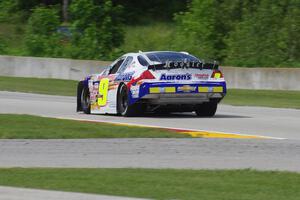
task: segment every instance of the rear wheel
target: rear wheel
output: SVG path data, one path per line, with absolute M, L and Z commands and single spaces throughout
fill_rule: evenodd
M 206 102 L 201 104 L 200 104 L 196 106 L 195 113 L 196 111 L 197 116 L 204 117 L 213 117 L 215 115 L 217 108 L 217 104 L 219 103 L 215 102 Z
M 88 88 L 86 87 L 84 87 L 81 94 L 81 105 L 82 109 L 85 114 L 90 114 L 90 109 L 91 111 L 90 106 L 91 108 L 90 101 L 90 93 Z
M 140 115 L 143 111 L 143 106 L 140 104 L 135 104 L 129 105 L 128 92 L 127 86 L 124 84 L 123 83 L 120 87 L 118 94 L 117 101 L 117 106 L 118 114 L 122 116 L 131 117 Z

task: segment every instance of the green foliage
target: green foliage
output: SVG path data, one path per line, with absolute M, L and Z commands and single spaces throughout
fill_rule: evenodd
M 125 41 L 121 48 L 124 52 L 137 52 L 140 50 L 144 51 L 161 50 L 169 50 L 173 48 L 173 44 L 174 38 L 175 28 L 173 24 L 165 23 L 156 23 L 154 24 L 145 25 L 131 26 L 127 26 L 125 30 Z
M 292 0 L 275 1 L 269 0 L 233 0 L 229 1 L 219 0 L 172 0 L 168 1 L 160 0 L 153 0 L 150 5 L 149 2 L 136 0 L 72 0 L 69 8 L 70 16 L 69 23 L 63 24 L 70 28 L 71 34 L 63 37 L 58 34 L 57 30 L 61 23 L 61 7 L 62 1 L 58 0 L 45 1 L 35 0 L 0 0 L 0 34 L 4 36 L 7 47 L 2 41 L 2 52 L 9 54 L 40 56 L 66 57 L 84 59 L 98 59 L 111 60 L 123 53 L 130 51 L 147 50 L 172 50 L 187 51 L 206 60 L 211 59 L 217 60 L 226 65 L 255 67 L 300 67 L 300 0 Z M 26 20 L 31 15 L 25 37 L 16 31 L 13 33 L 6 28 L 20 23 L 20 19 Z M 38 12 L 39 8 L 55 10 L 55 14 L 46 11 L 42 14 Z M 31 9 L 39 5 L 59 5 L 55 8 L 51 7 L 40 7 Z M 174 18 L 175 24 L 169 22 L 174 12 L 178 12 Z M 123 23 L 130 24 L 126 28 L 126 34 L 123 27 Z M 26 51 L 21 41 L 25 38 Z M 8 21 L 14 22 L 7 25 Z
M 1 37 L 0 38 L 0 54 L 2 54 L 6 53 L 6 51 L 7 45 L 5 40 Z
M 67 57 L 85 59 L 111 59 L 112 56 L 119 51 L 117 47 L 121 45 L 123 41 L 123 32 L 121 15 L 122 7 L 113 5 L 111 0 L 107 0 L 100 4 L 96 4 L 91 0 L 73 0 L 70 8 L 71 19 L 70 23 L 71 35 L 66 37 L 58 33 L 58 29 L 61 23 L 61 20 L 59 14 L 59 9 L 56 7 L 50 7 L 40 6 L 33 9 L 27 25 L 25 40 L 26 49 L 29 55 L 36 56 Z
M 239 7 L 239 0 L 228 1 L 206 0 L 193 0 L 189 6 L 188 11 L 180 13 L 175 16 L 175 20 L 177 23 L 177 30 L 175 46 L 176 50 L 183 50 L 188 51 L 203 58 L 216 59 L 222 60 L 224 56 L 221 50 L 225 48 L 224 38 L 228 33 L 234 25 L 236 21 L 240 18 L 241 13 L 241 9 Z
M 26 22 L 30 14 L 32 8 L 38 5 L 41 2 L 38 0 L 25 0 L 27 1 L 21 0 L 0 0 L 0 22 Z
M 11 13 L 15 10 L 16 6 L 16 5 L 15 1 L 11 0 L 0 0 L 0 21 L 7 21 L 10 17 Z
M 243 19 L 230 34 L 226 41 L 228 46 L 227 51 L 227 57 L 224 61 L 229 64 L 241 66 L 286 66 L 290 63 L 299 62 L 300 40 L 299 34 L 300 34 L 300 17 L 299 7 L 296 7 L 296 1 L 284 1 L 276 2 L 269 0 L 262 0 L 259 5 L 259 6 L 255 12 L 249 12 L 244 15 Z
M 57 28 L 60 24 L 60 20 L 57 9 L 53 7 L 45 7 L 41 6 L 43 7 L 38 7 L 34 9 L 32 15 L 30 16 L 26 30 L 25 40 L 25 44 L 29 55 L 36 56 L 53 56 L 55 57 L 61 55 L 62 49 L 61 50 L 60 37 L 57 32 Z
M 299 63 L 300 23 L 300 4 L 299 0 L 287 0 L 275 2 L 271 0 L 247 0 L 243 1 L 239 0 L 228 1 L 210 0 L 193 0 L 189 6 L 188 11 L 176 15 L 177 29 L 175 48 L 179 50 L 185 50 L 204 58 L 215 58 L 228 64 L 238 66 L 287 66 L 287 64 L 297 65 Z
M 113 5 L 111 0 L 106 0 L 101 5 L 94 4 L 92 0 L 77 0 L 72 2 L 70 9 L 71 18 L 72 36 L 71 44 L 72 44 L 70 55 L 74 58 L 95 59 L 110 59 L 112 52 L 116 51 L 115 48 L 119 47 L 123 42 L 124 33 L 122 23 L 121 15 L 122 11 L 122 7 Z
M 25 25 L 21 23 L 17 23 L 1 22 L 0 25 L 0 38 L 2 38 L 0 46 L 2 46 L 2 50 L 4 48 L 5 51 L 2 51 L 2 54 L 15 55 L 27 55 L 25 54 L 24 45 L 24 32 L 26 25 Z
M 173 17 L 174 13 L 185 10 L 188 0 L 152 0 L 150 4 L 148 1 L 134 0 L 113 0 L 114 3 L 122 5 L 126 11 L 124 14 L 124 18 L 126 19 L 125 23 L 132 25 L 146 25 L 154 23 L 171 22 Z

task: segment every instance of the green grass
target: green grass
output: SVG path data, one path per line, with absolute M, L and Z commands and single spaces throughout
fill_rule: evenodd
M 11 77 L 6 77 L 0 76 L 0 91 L 14 91 L 32 93 L 48 94 L 53 95 L 55 95 L 76 96 L 77 83 L 78 81 L 67 80 L 55 79 L 47 79 L 33 78 Z
M 125 52 L 138 52 L 139 50 L 143 51 L 164 50 L 171 50 L 172 48 L 172 44 L 174 44 L 173 40 L 173 36 L 175 32 L 175 26 L 171 23 L 154 23 L 154 24 L 134 26 L 127 26 L 125 29 L 125 40 L 124 44 L 119 48 Z
M 97 123 L 76 121 L 41 117 L 26 115 L 0 114 L 0 139 L 60 139 L 83 138 L 176 138 L 189 137 L 189 135 L 179 134 L 173 131 L 166 130 L 154 128 L 131 127 L 127 126 L 115 126 L 110 124 L 104 123 Z
M 262 172 L 250 170 L 190 170 L 150 169 L 62 169 L 48 168 L 30 169 L 12 168 L 10 169 L 0 169 L 0 185 L 9 186 L 32 188 L 89 193 L 134 197 L 157 199 L 177 199 L 200 200 L 198 199 L 213 200 L 219 199 L 226 200 L 264 200 L 268 199 L 277 200 L 298 200 L 300 195 L 300 174 L 296 173 L 282 172 Z
M 296 91 L 264 90 L 255 90 L 233 89 L 229 89 L 228 92 L 227 96 L 223 99 L 222 103 L 226 104 L 244 106 L 260 106 L 280 108 L 293 108 L 300 109 L 300 91 Z

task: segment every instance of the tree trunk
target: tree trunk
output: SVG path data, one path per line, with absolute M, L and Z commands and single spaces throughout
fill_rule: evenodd
M 64 22 L 68 22 L 68 16 L 69 18 L 68 14 L 68 10 L 69 0 L 63 0 L 63 18 Z

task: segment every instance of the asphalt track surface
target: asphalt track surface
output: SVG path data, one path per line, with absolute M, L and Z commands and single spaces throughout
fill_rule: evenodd
M 165 168 L 222 169 L 232 169 L 251 168 L 263 170 L 279 170 L 300 171 L 300 110 L 263 108 L 259 107 L 241 107 L 221 105 L 215 118 L 197 118 L 191 114 L 176 114 L 162 117 L 154 116 L 149 116 L 138 118 L 126 118 L 109 115 L 87 115 L 75 113 L 75 98 L 44 95 L 4 92 L 0 92 L 0 113 L 6 113 L 29 114 L 54 117 L 70 118 L 116 122 L 189 129 L 215 131 L 256 135 L 271 137 L 275 139 L 206 139 L 202 138 L 184 139 L 97 139 L 75 140 L 0 140 L 0 167 L 111 167 L 115 168 L 124 167 Z
M 10 187 L 4 187 L 0 186 L 0 200 L 25 200 L 23 199 L 30 200 L 146 200 L 144 199 L 120 197 L 119 197 L 104 195 L 85 194 L 81 193 L 66 192 L 52 191 L 43 190 L 31 189 L 16 188 Z

